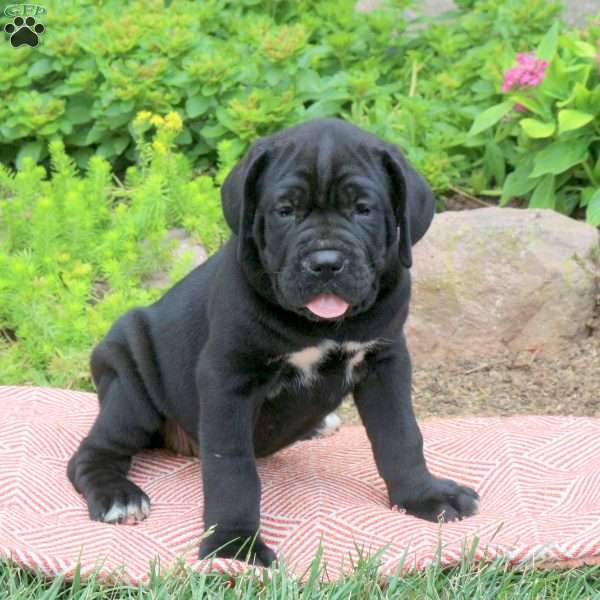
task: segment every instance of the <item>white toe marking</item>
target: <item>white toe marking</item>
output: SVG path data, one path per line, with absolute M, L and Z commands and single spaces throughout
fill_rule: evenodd
M 130 502 L 126 505 L 119 502 L 115 502 L 106 513 L 102 519 L 104 522 L 111 523 L 119 522 L 120 520 L 133 522 L 137 520 L 143 520 L 149 515 L 150 509 L 150 504 L 146 498 L 142 498 L 141 503 L 134 502 Z
M 116 522 L 127 514 L 126 506 L 119 502 L 115 502 L 105 514 L 102 520 L 105 522 L 111 523 Z

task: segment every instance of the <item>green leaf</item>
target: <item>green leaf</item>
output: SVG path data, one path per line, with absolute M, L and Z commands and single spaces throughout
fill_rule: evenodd
M 304 116 L 305 119 L 309 119 L 332 116 L 338 115 L 343 102 L 336 100 L 326 99 L 328 100 L 320 100 L 314 103 L 306 109 Z
M 532 96 L 521 93 L 513 93 L 511 96 L 515 102 L 523 105 L 528 110 L 544 119 L 548 120 L 552 118 L 552 112 L 540 101 Z
M 575 82 L 573 87 L 574 79 L 571 73 L 565 77 L 569 77 L 572 88 L 572 91 L 568 97 L 564 100 L 556 103 L 557 108 L 562 108 L 573 103 L 578 106 L 586 105 L 591 93 L 587 88 L 586 85 L 580 82 Z M 590 73 L 585 73 L 586 77 Z
M 546 71 L 546 75 L 543 84 L 539 90 L 544 96 L 561 101 L 567 100 L 572 90 L 572 85 L 569 77 L 565 77 L 563 64 L 559 59 L 555 59 Z
M 129 144 L 131 139 L 127 136 L 116 137 L 113 141 L 113 147 L 117 155 L 122 154 Z
M 558 33 L 559 21 L 556 20 L 553 25 L 544 36 L 540 42 L 536 52 L 536 55 L 539 60 L 545 60 L 549 62 L 551 61 L 556 53 L 558 42 Z
M 77 94 L 83 91 L 83 85 L 78 85 L 68 84 L 64 83 L 66 84 L 61 84 L 53 88 L 53 93 L 58 96 L 67 96 Z
M 36 140 L 27 143 L 21 146 L 17 154 L 16 159 L 16 163 L 17 169 L 21 170 L 22 161 L 27 157 L 32 158 L 35 163 L 37 163 L 44 147 L 44 142 L 41 140 Z
M 227 110 L 221 106 L 218 106 L 215 112 L 215 115 L 220 124 L 231 131 L 235 133 L 238 131 L 238 124 L 235 119 L 231 117 Z
M 578 56 L 584 58 L 592 58 L 592 59 L 596 57 L 596 51 L 595 47 L 591 44 L 581 41 L 575 41 L 573 45 L 574 47 L 574 53 Z
M 2 126 L 0 123 L 0 134 L 3 138 L 3 142 L 10 141 L 24 136 L 30 134 L 30 128 L 27 128 L 22 125 L 12 126 L 6 124 Z
M 593 169 L 593 176 L 596 178 L 600 179 L 600 157 L 599 157 Z
M 513 102 L 503 102 L 503 103 L 490 107 L 478 115 L 475 119 L 468 135 L 475 135 L 491 127 L 495 124 L 513 108 Z
M 208 97 L 212 97 L 213 96 L 218 92 L 219 88 L 219 86 L 215 84 L 211 84 L 207 83 L 202 86 L 201 90 L 203 95 Z
M 535 139 L 550 137 L 555 132 L 556 126 L 554 123 L 548 123 L 530 118 L 525 118 L 520 121 L 520 125 L 528 136 Z
M 597 189 L 593 187 L 586 187 L 581 190 L 579 205 L 582 207 L 586 207 L 589 203 L 594 195 L 596 193 Z
M 84 148 L 79 148 L 76 150 L 70 152 L 71 157 L 75 160 L 76 163 L 79 168 L 83 169 L 87 168 L 90 157 L 94 154 L 94 150 L 89 147 Z
M 319 74 L 313 70 L 307 69 L 306 70 L 302 70 L 297 74 L 296 81 L 296 85 L 298 94 L 304 97 L 306 95 L 317 95 L 321 90 L 321 83 Z
M 279 82 L 283 75 L 282 71 L 276 66 L 270 66 L 263 70 L 262 74 L 267 84 L 274 87 Z
M 209 109 L 211 99 L 201 95 L 197 95 L 188 98 L 185 105 L 186 113 L 189 118 L 195 118 L 203 114 Z
M 28 77 L 35 78 L 33 79 L 39 78 L 47 74 L 53 70 L 52 61 L 47 58 L 41 58 L 33 63 L 29 69 L 27 73 Z
M 483 169 L 475 169 L 472 173 L 468 180 L 469 187 L 471 188 L 473 194 L 476 196 L 480 195 L 483 190 L 488 187 L 487 182 L 488 180 L 485 173 Z
M 542 177 L 535 189 L 529 201 L 529 208 L 545 208 L 554 209 L 556 204 L 555 189 L 555 179 L 554 175 L 547 175 Z
M 592 197 L 587 206 L 586 213 L 586 221 L 591 224 L 595 226 L 600 226 L 600 188 L 599 188 Z
M 594 119 L 594 115 L 577 110 L 564 109 L 559 111 L 558 117 L 559 127 L 559 134 L 582 127 L 589 123 Z
M 118 117 L 124 114 L 128 113 L 132 111 L 135 105 L 134 101 L 120 101 L 112 103 L 108 108 L 104 109 L 103 114 L 109 117 Z
M 97 149 L 96 153 L 107 158 L 109 158 L 116 155 L 120 155 L 125 149 L 130 141 L 128 137 L 124 136 L 114 138 L 112 137 L 101 143 Z
M 52 121 L 47 123 L 39 129 L 37 133 L 47 136 L 51 135 L 58 132 L 59 128 L 59 123 L 56 121 Z
M 575 191 L 569 192 L 563 189 L 556 193 L 556 204 L 554 210 L 566 215 L 570 215 L 576 209 L 579 204 L 579 195 Z M 559 183 L 555 182 L 555 188 L 559 188 Z
M 176 71 L 172 76 L 165 79 L 166 83 L 170 86 L 185 88 L 189 88 L 190 84 L 190 78 L 188 74 L 184 72 L 180 71 Z
M 220 123 L 215 123 L 211 125 L 205 125 L 200 131 L 201 135 L 206 138 L 218 138 L 224 135 L 228 130 Z
M 531 170 L 532 162 L 530 159 L 525 161 L 506 177 L 504 184 L 500 201 L 500 205 L 503 206 L 511 199 L 517 197 L 522 197 L 536 186 L 538 179 L 532 179 L 529 177 Z
M 177 145 L 186 145 L 192 143 L 192 136 L 189 129 L 185 125 L 177 136 L 174 141 Z
M 86 139 L 89 132 L 92 126 L 87 126 L 85 127 L 79 127 L 67 137 L 65 139 L 65 144 L 69 146 L 86 146 Z
M 60 132 L 67 135 L 71 134 L 71 133 L 73 129 L 73 125 L 69 120 L 65 118 L 62 118 L 58 121 Z
M 484 169 L 487 176 L 493 176 L 498 186 L 502 185 L 505 179 L 506 174 L 505 171 L 505 160 L 501 149 L 495 141 L 491 140 L 486 144 L 486 148 L 484 158 Z
M 108 122 L 109 127 L 112 131 L 116 132 L 122 127 L 126 126 L 136 115 L 131 111 L 115 116 L 106 119 Z
M 102 139 L 106 131 L 105 127 L 100 125 L 96 122 L 89 131 L 86 137 L 85 141 L 85 145 L 93 144 L 97 142 Z
M 111 139 L 101 143 L 98 147 L 96 151 L 97 154 L 106 158 L 110 158 L 115 154 L 112 143 Z
M 78 96 L 80 97 L 74 97 L 68 100 L 65 112 L 67 119 L 73 124 L 80 124 L 88 122 L 92 119 L 92 107 L 94 102 L 92 98 L 84 97 Z
M 573 166 L 582 162 L 587 159 L 589 142 L 586 138 L 577 140 L 554 142 L 541 150 L 535 157 L 533 171 L 530 176 L 532 178 L 547 174 L 560 174 Z
M 75 69 L 80 70 L 97 71 L 97 66 L 96 57 L 85 54 L 75 61 L 72 66 Z

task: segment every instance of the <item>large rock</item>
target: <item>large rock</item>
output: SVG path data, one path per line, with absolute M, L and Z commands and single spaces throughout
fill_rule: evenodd
M 587 334 L 586 324 L 592 317 L 598 285 L 598 231 L 592 227 L 549 210 L 527 210 L 504 208 L 486 208 L 476 210 L 439 213 L 426 235 L 413 250 L 413 287 L 411 309 L 406 331 L 414 363 L 419 366 L 474 361 L 491 356 L 524 351 L 547 354 L 558 351 L 568 343 Z

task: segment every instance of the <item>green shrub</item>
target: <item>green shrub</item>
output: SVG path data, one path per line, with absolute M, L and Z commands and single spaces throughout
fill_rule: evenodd
M 466 135 L 476 115 L 499 101 L 502 72 L 513 60 L 515 53 L 535 46 L 559 15 L 559 3 L 542 0 L 481 0 L 462 4 L 462 9 L 421 22 L 424 27 L 408 30 L 403 11 L 411 0 L 387 0 L 382 8 L 367 14 L 355 13 L 355 0 L 241 1 L 172 2 L 167 9 L 160 1 L 142 0 L 126 3 L 102 2 L 50 3 L 46 36 L 38 48 L 0 46 L 0 89 L 7 101 L 0 109 L 0 160 L 19 166 L 25 155 L 44 161 L 47 141 L 60 134 L 70 155 L 83 167 L 94 152 L 109 159 L 118 174 L 136 159 L 131 120 L 141 109 L 162 115 L 175 109 L 187 120 L 175 143 L 199 169 L 213 169 L 220 153 L 232 161 L 239 157 L 254 138 L 317 116 L 342 116 L 400 145 L 437 191 L 445 194 L 457 186 L 476 192 L 503 183 L 489 178 L 483 162 L 486 146 Z
M 411 0 L 396 0 L 382 11 L 362 16 L 353 11 L 355 0 L 296 1 L 216 0 L 172 2 L 167 9 L 162 0 L 48 2 L 44 38 L 37 48 L 0 45 L 0 161 L 19 166 L 25 156 L 44 161 L 48 152 L 48 142 L 56 135 L 63 137 L 68 152 L 82 168 L 94 152 L 108 159 L 119 172 L 135 160 L 135 147 L 130 122 L 141 109 L 162 115 L 175 109 L 187 120 L 175 143 L 199 167 L 215 166 L 218 142 L 228 140 L 239 156 L 249 141 L 281 127 L 314 117 L 337 114 L 356 97 L 372 95 L 376 78 L 385 75 L 384 57 L 392 30 L 402 34 L 405 26 L 401 9 Z M 371 66 L 380 74 L 375 78 L 370 72 Z
M 465 4 L 462 10 L 423 19 L 422 28 L 408 38 L 399 38 L 396 51 L 391 57 L 394 67 L 391 73 L 404 84 L 390 97 L 378 96 L 375 102 L 363 107 L 352 107 L 352 119 L 400 145 L 437 192 L 448 193 L 458 186 L 478 194 L 489 186 L 478 184 L 482 180 L 485 145 L 467 135 L 473 120 L 480 112 L 500 101 L 503 70 L 511 63 L 516 52 L 525 51 L 538 42 L 558 18 L 560 10 L 558 3 L 544 0 L 480 0 Z M 484 183 L 492 185 L 487 178 Z
M 507 96 L 502 103 L 493 106 L 477 116 L 470 131 L 471 135 L 486 146 L 483 164 L 486 175 L 502 186 L 501 205 L 505 204 L 515 196 L 526 198 L 528 207 L 556 209 L 569 215 L 577 207 L 586 208 L 586 220 L 594 225 L 600 225 L 600 25 L 595 24 L 586 31 L 560 33 L 558 23 L 548 31 L 534 54 L 519 56 L 520 65 L 506 73 L 503 87 Z M 508 164 L 515 169 L 504 179 L 504 163 Z
M 209 176 L 194 177 L 188 159 L 180 153 L 173 152 L 174 140 L 183 127 L 177 112 L 163 118 L 146 112 L 131 124 L 140 157 L 138 164 L 130 168 L 123 184 L 113 178 L 109 163 L 100 156 L 92 156 L 85 176 L 78 176 L 74 163 L 59 140 L 50 143 L 51 177 L 30 158 L 25 159 L 19 172 L 13 173 L 0 165 L 0 360 L 3 384 L 18 383 L 49 384 L 65 387 L 90 388 L 88 360 L 91 347 L 120 315 L 130 307 L 152 303 L 164 290 L 144 288 L 144 278 L 157 270 L 169 267 L 171 283 L 182 277 L 189 267 L 189 255 L 172 265 L 171 247 L 164 235 L 167 228 L 183 227 L 212 251 L 222 243 L 226 229 L 221 213 L 218 187 Z M 155 126 L 149 140 L 143 133 Z

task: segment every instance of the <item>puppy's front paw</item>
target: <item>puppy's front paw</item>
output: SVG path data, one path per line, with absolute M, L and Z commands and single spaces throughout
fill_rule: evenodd
M 392 498 L 392 504 L 405 509 L 408 514 L 434 522 L 448 522 L 462 519 L 477 514 L 479 507 L 479 495 L 472 489 L 466 486 L 462 486 L 449 479 L 440 479 L 430 476 L 422 484 L 414 486 L 412 490 L 399 494 L 397 498 Z
M 125 478 L 118 478 L 102 487 L 93 490 L 86 498 L 91 519 L 108 523 L 134 524 L 145 519 L 150 511 L 150 501 L 147 495 L 136 485 Z
M 265 544 L 259 536 L 250 535 L 240 532 L 236 535 L 237 532 L 220 532 L 218 529 L 203 540 L 200 547 L 199 556 L 202 559 L 214 556 L 224 558 L 233 558 L 246 561 L 250 563 L 256 563 L 261 564 L 266 567 L 270 566 L 272 562 L 276 560 L 276 554 L 270 547 Z

